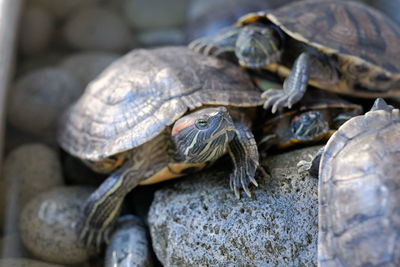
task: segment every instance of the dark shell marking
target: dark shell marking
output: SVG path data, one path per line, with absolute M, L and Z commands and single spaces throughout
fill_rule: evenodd
M 321 159 L 319 174 L 320 183 L 319 188 L 319 240 L 318 251 L 319 265 L 324 266 L 399 266 L 400 262 L 400 152 L 400 119 L 399 110 L 387 111 L 382 110 L 369 112 L 365 115 L 354 118 L 345 123 L 331 138 L 326 146 Z
M 59 142 L 63 149 L 71 154 L 84 159 L 97 160 L 134 148 L 152 139 L 188 111 L 198 108 L 204 105 L 227 105 L 247 107 L 261 105 L 263 101 L 260 96 L 261 92 L 253 86 L 249 77 L 235 65 L 226 61 L 198 54 L 184 47 L 167 47 L 147 50 L 141 49 L 134 50 L 112 64 L 95 80 L 89 84 L 81 98 L 66 112 L 62 120 L 59 136 Z
M 362 3 L 347 1 L 299 1 L 276 10 L 270 13 L 262 12 L 250 14 L 244 17 L 239 21 L 238 26 L 256 22 L 273 23 L 277 25 L 287 34 L 294 39 L 304 43 L 330 56 L 341 73 L 341 79 L 336 86 L 325 86 L 317 81 L 309 81 L 315 86 L 332 91 L 350 94 L 357 96 L 369 97 L 399 95 L 400 91 L 400 45 L 400 27 L 380 12 Z

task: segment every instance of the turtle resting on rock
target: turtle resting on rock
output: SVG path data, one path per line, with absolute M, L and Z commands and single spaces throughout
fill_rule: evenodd
M 400 27 L 380 12 L 362 3 L 349 1 L 314 0 L 312 1 L 298 1 L 272 11 L 253 13 L 244 16 L 233 26 L 225 29 L 215 36 L 210 38 L 202 38 L 194 41 L 188 46 L 196 51 L 209 55 L 222 56 L 233 54 L 242 66 L 252 69 L 263 69 L 277 74 L 286 78 L 283 84 L 283 89 L 269 89 L 263 93 L 265 109 L 271 106 L 274 114 L 279 107 L 290 107 L 301 99 L 309 84 L 319 88 L 338 93 L 369 98 L 395 96 L 400 96 L 400 36 Z
M 326 145 L 318 154 L 311 166 L 313 173 L 319 173 L 319 226 L 318 261 L 320 266 L 400 266 L 400 193 L 400 115 L 399 110 L 387 105 L 382 99 L 377 99 L 372 109 L 364 115 L 353 118 L 342 125 L 339 129 L 329 140 Z
M 62 148 L 71 154 L 82 159 L 95 170 L 111 174 L 89 198 L 84 205 L 84 217 L 82 225 L 81 236 L 87 243 L 95 242 L 99 245 L 107 236 L 107 232 L 113 225 L 118 216 L 125 195 L 138 185 L 154 183 L 181 176 L 201 169 L 227 152 L 233 161 L 233 170 L 230 177 L 230 185 L 238 198 L 242 189 L 250 196 L 249 184 L 258 185 L 254 177 L 259 162 L 257 146 L 249 127 L 254 107 L 262 105 L 261 92 L 252 83 L 249 77 L 234 64 L 227 61 L 201 55 L 183 47 L 167 47 L 149 50 L 134 50 L 112 64 L 95 80 L 89 84 L 81 98 L 67 110 L 62 120 L 58 141 Z M 229 114 L 238 114 L 238 121 Z

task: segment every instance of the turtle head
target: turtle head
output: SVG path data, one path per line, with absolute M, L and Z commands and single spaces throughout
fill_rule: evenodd
M 219 107 L 217 108 L 205 108 L 187 115 L 176 121 L 172 129 L 172 138 L 176 148 L 177 156 L 177 160 L 187 162 L 194 163 L 212 161 L 220 157 L 224 154 L 229 143 L 235 137 L 235 127 L 231 117 L 225 107 Z
M 313 141 L 323 137 L 329 133 L 329 126 L 322 113 L 318 111 L 313 110 L 313 111 L 304 112 L 299 115 L 295 116 L 292 120 L 291 125 L 291 130 L 294 138 L 304 141 Z
M 261 68 L 275 62 L 279 61 L 281 53 L 281 44 L 283 40 L 283 35 L 279 28 L 271 26 L 259 24 L 248 24 L 250 25 L 243 26 L 236 40 L 235 51 L 236 56 L 242 66 L 250 68 Z

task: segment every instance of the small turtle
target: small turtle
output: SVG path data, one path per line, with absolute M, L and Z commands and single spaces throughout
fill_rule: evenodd
M 267 115 L 265 122 L 263 122 L 261 131 L 264 136 L 258 145 L 265 150 L 271 147 L 279 149 L 284 149 L 295 145 L 304 144 L 311 144 L 322 140 L 326 140 L 347 120 L 362 113 L 362 107 L 358 105 L 345 100 L 339 97 L 335 94 L 310 88 L 306 93 L 302 99 L 291 109 L 286 109 L 278 112 L 274 115 Z
M 125 195 L 139 184 L 150 184 L 181 176 L 201 169 L 227 152 L 232 158 L 234 168 L 230 178 L 230 185 L 238 198 L 241 188 L 250 196 L 249 184 L 257 185 L 254 176 L 259 163 L 257 147 L 253 135 L 247 126 L 252 115 L 252 107 L 262 105 L 261 91 L 254 86 L 249 77 L 234 64 L 227 61 L 201 55 L 183 47 L 167 47 L 149 50 L 134 50 L 112 64 L 95 80 L 89 84 L 81 98 L 66 112 L 63 118 L 58 140 L 61 147 L 71 154 L 81 159 L 98 172 L 112 173 L 89 198 L 84 206 L 84 219 L 80 236 L 88 243 L 94 242 L 99 245 L 107 237 L 107 233 L 117 218 Z M 240 120 L 234 122 L 226 108 L 242 107 Z
M 400 213 L 399 209 L 400 203 L 399 191 L 400 187 L 400 117 L 399 110 L 387 105 L 382 99 L 377 99 L 371 111 L 362 116 L 355 117 L 343 124 L 339 129 L 329 140 L 327 144 L 318 154 L 312 166 L 319 168 L 319 226 L 318 259 L 320 266 L 400 266 Z
M 239 19 L 236 25 L 225 29 L 212 38 L 204 38 L 193 41 L 188 47 L 205 54 L 220 56 L 234 53 L 236 58 L 242 66 L 253 69 L 265 69 L 286 78 L 283 84 L 283 89 L 269 89 L 262 95 L 266 100 L 264 104 L 265 109 L 271 106 L 273 114 L 280 107 L 290 107 L 301 99 L 307 87 L 308 83 L 316 87 L 337 93 L 370 98 L 396 96 L 400 96 L 400 28 L 397 24 L 378 11 L 362 3 L 349 1 L 314 0 L 312 1 L 299 1 L 269 12 L 251 13 Z

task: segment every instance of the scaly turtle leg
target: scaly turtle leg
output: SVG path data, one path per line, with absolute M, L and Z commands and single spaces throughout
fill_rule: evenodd
M 266 99 L 264 106 L 265 110 L 271 106 L 272 106 L 272 113 L 276 112 L 278 108 L 285 107 L 291 108 L 293 104 L 299 101 L 305 93 L 307 86 L 310 74 L 310 69 L 312 62 L 312 57 L 308 52 L 304 52 L 297 58 L 293 65 L 292 69 L 290 73 L 283 83 L 283 89 L 270 89 L 266 91 L 261 96 Z
M 259 163 L 259 157 L 257 145 L 255 141 L 254 137 L 251 131 L 245 126 L 243 124 L 235 123 L 236 132 L 235 136 L 229 144 L 228 151 L 231 158 L 233 162 L 234 168 L 233 172 L 230 176 L 230 184 L 231 188 L 234 192 L 236 197 L 240 199 L 240 188 L 244 188 L 243 189 L 249 197 L 251 197 L 251 193 L 248 186 L 252 183 L 256 186 L 258 185 L 254 177 Z
M 80 237 L 86 245 L 93 244 L 93 243 L 98 247 L 105 241 L 108 239 L 108 235 L 120 212 L 123 200 L 127 193 L 137 186 L 143 177 L 139 172 L 131 169 L 131 165 L 128 162 L 106 179 L 96 191 L 90 195 L 84 205 L 82 222 L 80 232 Z
M 197 39 L 191 42 L 188 46 L 191 49 L 199 53 L 206 55 L 219 56 L 224 53 L 229 52 L 235 52 L 235 46 L 236 42 L 240 29 L 232 26 L 233 27 L 228 27 L 221 30 L 216 36 L 212 37 L 206 37 Z

